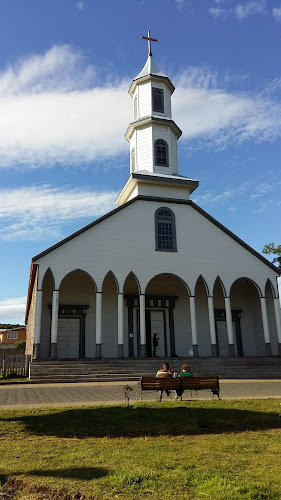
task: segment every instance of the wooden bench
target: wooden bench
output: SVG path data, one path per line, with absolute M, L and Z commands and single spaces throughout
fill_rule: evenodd
M 192 391 L 204 390 L 207 389 L 211 390 L 213 394 L 213 399 L 215 395 L 220 399 L 219 393 L 220 389 L 219 384 L 219 376 L 203 376 L 201 377 L 187 377 L 177 378 L 169 377 L 165 378 L 147 377 L 142 377 L 138 383 L 137 392 L 137 401 L 138 399 L 142 400 L 142 391 L 160 391 L 164 390 L 175 391 L 179 390 L 183 391 L 186 390 L 190 390 L 192 396 Z

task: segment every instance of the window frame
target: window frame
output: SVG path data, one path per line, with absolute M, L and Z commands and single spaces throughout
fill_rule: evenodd
M 17 340 L 18 338 L 18 331 L 10 331 L 12 332 L 7 332 L 7 339 L 12 340 Z
M 154 141 L 154 165 L 158 167 L 162 167 L 164 168 L 169 167 L 169 150 L 168 143 L 163 139 L 159 138 Z M 164 145 L 165 149 L 166 160 L 165 164 L 157 162 L 157 155 L 158 157 L 157 148 L 158 146 L 163 147 Z M 160 143 L 160 140 L 163 143 L 165 143 L 161 145 L 156 143 Z M 161 151 L 161 158 L 163 157 L 163 153 Z
M 164 89 L 156 87 L 152 87 L 152 112 L 164 114 Z M 159 94 L 162 96 L 160 98 L 156 99 L 153 97 L 156 95 L 156 91 L 160 93 Z M 159 99 L 160 106 L 155 106 L 155 102 L 156 100 L 158 104 L 158 99 Z M 155 109 L 156 108 L 158 109 Z
M 157 251 L 172 252 L 177 252 L 176 228 L 176 222 L 174 213 L 170 208 L 166 207 L 160 207 L 156 210 L 155 215 L 155 250 Z M 161 244 L 159 240 L 160 235 L 159 234 L 159 221 L 160 217 L 167 217 L 167 221 L 169 220 L 170 224 L 171 224 L 171 248 L 165 248 Z M 162 215 L 160 214 L 162 210 L 168 211 L 170 215 Z M 165 236 L 169 238 L 170 236 L 165 234 L 161 236 L 165 238 Z M 168 219 L 169 216 L 170 220 Z

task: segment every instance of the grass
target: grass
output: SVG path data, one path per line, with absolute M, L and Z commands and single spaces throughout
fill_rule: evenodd
M 4 377 L 2 372 L 0 369 L 0 384 L 3 383 L 9 383 L 13 382 L 18 383 L 24 382 L 25 383 L 29 383 L 30 381 L 31 380 L 27 377 L 21 375 L 9 374 Z
M 23 498 L 27 500 L 122 499 L 155 499 L 163 496 L 166 500 L 184 499 L 249 500 L 281 499 L 281 435 L 280 400 L 245 400 L 241 401 L 197 401 L 154 403 L 139 403 L 127 408 L 123 406 L 18 410 L 0 412 L 0 476 L 3 498 Z

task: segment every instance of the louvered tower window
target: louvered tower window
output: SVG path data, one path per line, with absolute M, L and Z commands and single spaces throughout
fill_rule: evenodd
M 173 211 L 165 207 L 161 207 L 156 211 L 155 216 L 155 232 L 156 246 L 156 250 L 161 251 L 177 251 L 176 240 L 176 236 L 175 217 Z
M 156 88 L 152 88 L 152 111 L 157 112 L 164 113 L 164 94 L 163 89 Z
M 136 95 L 134 98 L 134 119 L 135 121 L 138 117 L 138 99 Z
M 131 152 L 131 168 L 132 172 L 134 172 L 136 167 L 135 152 L 135 148 L 133 148 Z
M 168 145 L 165 140 L 159 139 L 157 140 L 156 140 L 154 144 L 155 160 L 155 165 L 158 166 L 168 166 Z

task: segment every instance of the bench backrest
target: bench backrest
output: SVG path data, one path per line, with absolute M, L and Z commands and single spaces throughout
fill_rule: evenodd
M 219 381 L 219 377 L 217 376 L 204 376 L 202 377 L 190 377 L 182 378 L 182 389 L 214 389 L 218 387 Z
M 164 389 L 175 390 L 180 388 L 180 386 L 183 390 L 192 389 L 196 390 L 203 389 L 215 389 L 219 387 L 219 376 L 204 376 L 202 377 L 191 377 L 175 378 L 169 377 L 165 378 L 147 377 L 141 377 L 140 383 L 142 390 L 166 390 Z
M 171 389 L 169 390 L 174 390 L 179 388 L 180 386 L 180 379 L 171 377 L 167 377 L 163 378 L 159 377 L 160 378 L 152 377 L 141 377 L 141 386 L 143 390 L 150 390 L 156 389 L 161 390 L 167 388 Z

